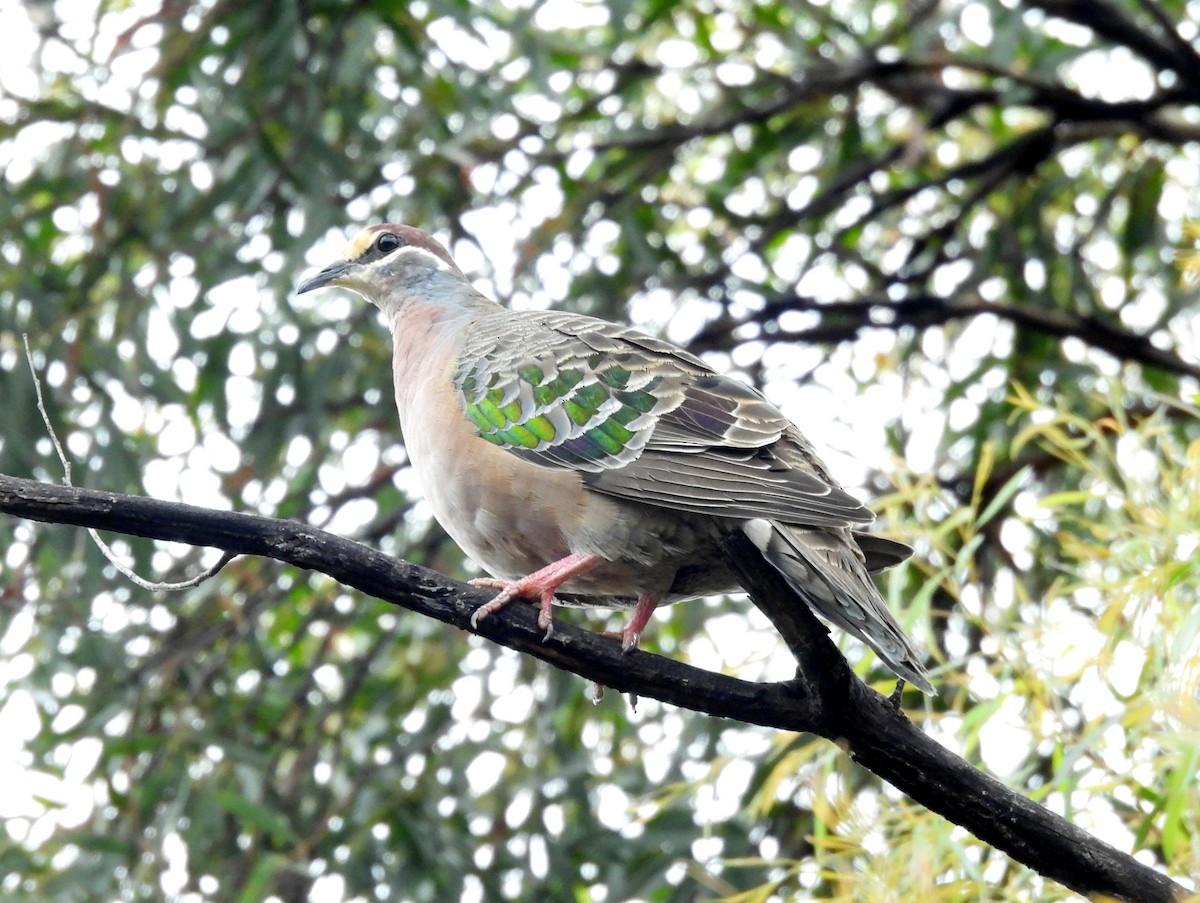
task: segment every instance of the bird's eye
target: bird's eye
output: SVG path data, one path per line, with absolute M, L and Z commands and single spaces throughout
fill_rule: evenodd
M 380 253 L 387 254 L 392 252 L 401 246 L 401 240 L 395 233 L 385 232 L 378 237 L 375 243 L 375 247 Z

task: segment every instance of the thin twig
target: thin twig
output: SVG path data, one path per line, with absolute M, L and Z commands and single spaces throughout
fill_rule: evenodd
M 139 575 L 120 560 L 112 549 L 99 535 L 95 529 L 87 528 L 87 532 L 104 556 L 119 572 L 136 585 L 149 591 L 175 592 L 190 589 L 213 577 L 228 563 L 236 557 L 236 553 L 226 551 L 214 565 L 189 580 L 174 583 L 149 581 Z M 73 488 L 71 463 L 57 435 L 45 405 L 40 378 L 35 367 L 27 333 L 23 333 L 22 337 L 36 397 L 36 405 L 63 468 L 62 484 Z

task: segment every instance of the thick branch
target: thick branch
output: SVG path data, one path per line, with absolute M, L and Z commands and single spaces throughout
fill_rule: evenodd
M 800 662 L 800 679 L 788 683 L 756 684 L 712 673 L 640 651 L 623 654 L 617 641 L 561 622 L 550 639 L 544 641 L 532 606 L 515 606 L 480 623 L 479 634 L 612 688 L 718 716 L 785 730 L 811 732 L 838 742 L 857 761 L 925 805 L 1045 875 L 1083 894 L 1104 894 L 1117 899 L 1173 903 L 1185 895 L 1178 885 L 978 771 L 922 733 L 897 708 L 856 679 L 813 615 L 787 592 L 773 572 L 744 566 L 755 557 L 740 534 L 731 535 L 726 546 L 756 602 L 780 629 Z M 0 511 L 33 520 L 70 524 L 269 557 L 306 569 L 317 570 L 372 596 L 465 629 L 474 610 L 488 594 L 329 533 L 300 524 L 118 494 L 58 486 L 0 475 Z
M 227 512 L 153 499 L 49 484 L 0 475 L 0 512 L 33 520 L 66 524 L 267 557 L 308 570 L 321 572 L 368 595 L 468 631 L 472 612 L 494 595 L 344 538 L 307 525 L 260 516 Z M 512 606 L 502 614 L 481 620 L 477 634 L 618 690 L 721 716 L 771 727 L 813 732 L 804 709 L 785 685 L 754 684 L 725 677 L 639 651 L 623 654 L 617 641 L 564 622 L 556 623 L 553 636 L 546 642 L 532 606 Z
M 859 764 L 990 845 L 1081 894 L 1142 901 L 1182 899 L 1183 890 L 1158 873 L 1146 867 L 995 780 L 952 753 L 914 726 L 891 702 L 858 681 L 813 612 L 797 602 L 780 575 L 772 569 L 745 565 L 759 559 L 749 539 L 737 532 L 726 540 L 730 555 L 754 601 L 780 631 L 799 660 L 797 682 L 808 685 L 819 724 L 815 732 L 837 743 Z

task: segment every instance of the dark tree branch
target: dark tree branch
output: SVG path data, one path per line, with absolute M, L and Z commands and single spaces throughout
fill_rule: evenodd
M 1196 74 L 1200 74 L 1200 56 L 1195 47 L 1181 36 L 1178 30 L 1179 23 L 1175 20 L 1159 5 L 1158 0 L 1138 0 L 1138 4 L 1158 25 L 1167 42 L 1174 47 L 1176 53 L 1181 61 L 1191 60 L 1193 70 Z
M 1162 41 L 1143 27 L 1131 16 L 1123 10 L 1103 0 L 1027 0 L 1028 4 L 1047 13 L 1086 27 L 1114 44 L 1129 47 L 1157 69 L 1171 70 L 1195 87 L 1200 85 L 1200 55 L 1178 35 L 1173 25 L 1167 29 L 1170 34 Z
M 914 726 L 892 703 L 859 681 L 808 606 L 798 605 L 778 572 L 746 565 L 756 560 L 752 544 L 742 533 L 729 535 L 725 545 L 744 585 L 757 605 L 778 629 L 799 661 L 796 685 L 802 687 L 816 713 L 817 725 L 809 730 L 837 743 L 853 760 L 990 845 L 1081 894 L 1142 901 L 1183 899 L 1183 889 L 973 767 Z
M 823 302 L 800 296 L 773 298 L 754 318 L 761 322 L 792 310 L 819 313 L 823 321 L 815 326 L 787 334 L 788 340 L 811 342 L 838 342 L 855 338 L 864 328 L 897 329 L 903 326 L 926 328 L 987 314 L 1042 334 L 1058 338 L 1075 338 L 1118 359 L 1175 374 L 1200 379 L 1200 364 L 1186 360 L 1169 350 L 1156 346 L 1149 337 L 1123 329 L 1100 317 L 991 301 L 977 296 L 958 299 L 924 294 L 896 301 L 883 297 L 868 297 L 846 302 Z M 701 331 L 688 345 L 694 353 L 728 344 L 730 326 L 727 321 L 718 320 Z
M 639 128 L 591 146 L 595 152 L 662 150 L 674 151 L 693 140 L 727 133 L 741 125 L 759 125 L 788 110 L 840 95 L 852 94 L 869 85 L 892 94 L 897 100 L 921 113 L 929 129 L 938 129 L 982 106 L 992 106 L 1005 99 L 999 87 L 948 87 L 943 74 L 946 69 L 966 69 L 993 80 L 1006 80 L 1023 89 L 1022 105 L 1042 109 L 1053 124 L 1068 121 L 1123 123 L 1123 129 L 1136 130 L 1166 105 L 1197 100 L 1195 89 L 1162 90 L 1145 99 L 1114 102 L 1084 95 L 1058 83 L 1038 81 L 1025 74 L 964 56 L 886 60 L 866 55 L 845 62 L 814 65 L 783 81 L 770 73 L 760 73 L 759 90 L 774 82 L 775 96 L 761 104 L 748 103 L 735 113 L 663 124 L 651 131 Z M 1156 49 L 1158 57 L 1166 55 L 1178 65 L 1164 66 L 1186 75 L 1188 65 L 1200 67 L 1200 57 L 1183 51 L 1190 46 L 1174 32 L 1177 43 L 1173 52 L 1143 30 L 1131 28 L 1136 34 L 1126 36 L 1132 50 Z M 1096 0 L 1036 0 L 1031 4 L 1068 19 L 1064 8 L 1092 5 Z M 1102 23 L 1118 29 L 1128 20 L 1123 12 L 1103 5 Z M 560 159 L 563 151 L 551 149 L 536 155 L 543 160 Z M 496 156 L 481 146 L 474 149 L 482 159 Z M 1172 141 L 1169 129 L 1159 137 Z M 1179 140 L 1191 140 L 1185 130 Z M 737 104 L 737 94 L 729 98 L 731 104 Z M 1093 23 L 1074 18 L 1089 27 Z
M 561 622 L 549 640 L 543 638 L 533 606 L 515 606 L 480 623 L 480 635 L 612 688 L 716 716 L 785 730 L 815 733 L 835 742 L 859 763 L 920 802 L 1026 865 L 1078 892 L 1143 903 L 1177 903 L 1186 893 L 1177 884 L 985 775 L 920 731 L 895 705 L 859 682 L 810 610 L 797 604 L 775 573 L 745 566 L 754 559 L 742 534 L 732 534 L 725 546 L 756 603 L 779 629 L 799 662 L 799 679 L 785 683 L 756 684 L 708 672 L 641 651 L 624 654 L 613 639 Z M 65 487 L 0 475 L 0 512 L 39 521 L 76 525 L 272 558 L 305 569 L 319 571 L 369 595 L 467 630 L 471 613 L 489 594 L 332 534 L 292 522 L 99 491 Z
M 904 61 L 888 62 L 871 59 L 862 59 L 843 64 L 814 66 L 804 71 L 797 77 L 784 82 L 776 97 L 759 106 L 749 105 L 735 114 L 683 123 L 661 126 L 652 131 L 630 133 L 613 140 L 595 143 L 592 148 L 597 154 L 613 150 L 653 150 L 674 148 L 698 138 L 727 133 L 738 125 L 762 123 L 793 107 L 813 102 L 852 90 L 905 70 L 908 66 Z

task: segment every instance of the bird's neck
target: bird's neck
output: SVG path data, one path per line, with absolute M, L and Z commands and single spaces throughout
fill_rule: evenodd
M 410 406 L 411 399 L 422 390 L 422 385 L 429 380 L 448 380 L 457 360 L 457 354 L 463 335 L 474 319 L 495 307 L 494 303 L 468 288 L 469 293 L 457 298 L 434 301 L 427 298 L 411 298 L 390 312 L 391 329 L 393 340 L 393 362 L 396 393 L 402 416 Z

